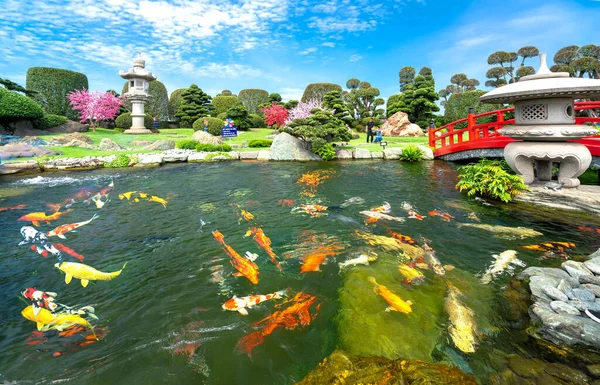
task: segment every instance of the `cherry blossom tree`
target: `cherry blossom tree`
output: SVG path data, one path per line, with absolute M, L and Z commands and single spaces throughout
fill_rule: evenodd
M 113 120 L 117 115 L 123 103 L 122 99 L 109 92 L 90 92 L 85 89 L 69 92 L 68 98 L 72 108 L 80 113 L 82 123 L 89 121 L 94 133 L 96 128 L 98 121 L 105 120 Z
M 278 104 L 274 102 L 271 106 L 266 107 L 262 108 L 265 115 L 264 118 L 267 125 L 270 126 L 276 125 L 277 126 L 283 126 L 288 118 L 288 110 L 282 105 Z
M 296 119 L 301 118 L 307 118 L 313 115 L 312 111 L 316 108 L 323 109 L 323 106 L 321 101 L 317 99 L 311 99 L 306 102 L 299 102 L 297 106 L 290 110 L 288 118 L 286 124 Z

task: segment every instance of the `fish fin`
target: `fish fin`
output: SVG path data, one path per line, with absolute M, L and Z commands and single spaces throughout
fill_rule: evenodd
M 238 309 L 238 312 L 242 315 L 247 316 L 249 314 L 247 310 L 245 308 L 242 308 Z
M 413 305 L 413 302 L 409 300 L 405 302 L 408 303 L 406 304 Z
M 38 322 L 36 323 L 37 329 L 38 331 L 42 331 L 42 329 L 44 326 L 44 324 L 40 322 Z
M 35 226 L 39 226 L 40 225 L 38 221 L 32 221 L 32 224 Z
M 447 271 L 451 271 L 455 269 L 456 268 L 452 265 L 444 265 L 443 268 Z
M 68 284 L 70 283 L 73 277 L 72 275 L 68 274 L 66 274 L 65 277 L 65 283 Z
M 392 307 L 393 306 L 388 306 L 385 310 L 386 312 L 395 311 L 397 310 Z
M 57 293 L 53 292 L 46 292 L 47 295 L 54 298 L 55 297 L 57 296 Z
M 57 234 L 57 238 L 58 237 L 61 239 L 66 239 L 66 237 L 62 234 Z
M 81 286 L 85 288 L 86 287 L 88 286 L 89 282 L 89 280 L 85 279 L 81 279 Z
M 231 275 L 238 277 L 244 276 L 243 274 L 239 272 L 236 272 Z

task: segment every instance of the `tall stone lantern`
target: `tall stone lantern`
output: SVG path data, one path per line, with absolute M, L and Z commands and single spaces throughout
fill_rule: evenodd
M 519 175 L 523 177 L 526 184 L 531 184 L 536 181 L 544 183 L 552 180 L 552 171 L 553 163 L 559 163 L 558 180 L 566 189 L 580 186 L 579 176 L 586 171 L 592 160 L 589 150 L 583 144 L 566 142 L 598 134 L 597 130 L 593 127 L 575 124 L 574 99 L 595 98 L 600 96 L 600 80 L 569 77 L 569 73 L 563 72 L 552 73 L 546 65 L 546 53 L 540 55 L 540 67 L 536 74 L 523 77 L 517 82 L 500 87 L 480 97 L 481 102 L 515 104 L 515 124 L 502 129 L 501 134 L 520 141 L 510 143 L 505 147 L 504 156 L 509 166 Z
M 132 127 L 123 132 L 127 134 L 152 134 L 151 130 L 145 128 L 144 123 L 145 112 L 144 109 L 145 103 L 150 99 L 149 90 L 149 82 L 156 80 L 157 77 L 145 69 L 145 61 L 138 52 L 138 57 L 133 60 L 133 67 L 126 72 L 119 70 L 119 75 L 123 78 L 128 80 L 128 91 L 122 95 L 124 98 L 131 101 L 132 107 L 131 115 L 132 119 Z

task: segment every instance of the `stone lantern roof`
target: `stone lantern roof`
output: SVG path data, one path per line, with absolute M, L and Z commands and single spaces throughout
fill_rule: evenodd
M 600 97 L 600 80 L 594 79 L 569 77 L 569 73 L 565 72 L 560 72 L 554 73 L 549 70 L 546 63 L 546 53 L 540 55 L 540 68 L 536 74 L 523 77 L 517 82 L 500 87 L 480 97 L 480 101 L 488 103 L 500 103 L 511 104 L 518 100 L 549 98 L 558 98 L 571 97 L 575 99 L 590 98 L 595 98 Z
M 119 71 L 120 76 L 125 79 L 144 79 L 148 81 L 153 81 L 157 79 L 155 75 L 145 69 L 145 60 L 142 58 L 140 53 L 138 53 L 138 57 L 133 60 L 133 68 L 129 69 L 127 72 L 123 71 Z

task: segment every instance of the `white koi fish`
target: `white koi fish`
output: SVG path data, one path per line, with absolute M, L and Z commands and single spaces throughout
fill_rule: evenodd
M 396 217 L 382 213 L 383 212 L 367 211 L 361 211 L 360 214 L 365 215 L 365 216 L 379 220 L 379 219 L 384 220 L 400 222 L 401 223 L 405 221 L 405 219 L 401 217 Z
M 365 265 L 369 265 L 369 262 L 375 261 L 378 257 L 375 255 L 368 256 L 364 254 L 362 254 L 356 258 L 347 260 L 344 262 L 337 263 L 340 269 L 340 271 L 346 267 L 351 266 L 355 266 L 360 264 Z
M 492 255 L 495 260 L 483 276 L 481 280 L 482 284 L 487 284 L 496 276 L 507 270 L 511 273 L 514 268 L 513 264 L 524 267 L 525 263 L 520 260 L 516 258 L 517 251 L 513 250 L 507 250 L 498 255 Z
M 247 307 L 249 309 L 256 305 L 268 300 L 275 299 L 280 299 L 287 294 L 288 289 L 284 290 L 278 291 L 277 292 L 265 295 L 253 295 L 239 298 L 235 296 L 222 305 L 223 310 L 236 311 L 243 315 L 248 315 Z

